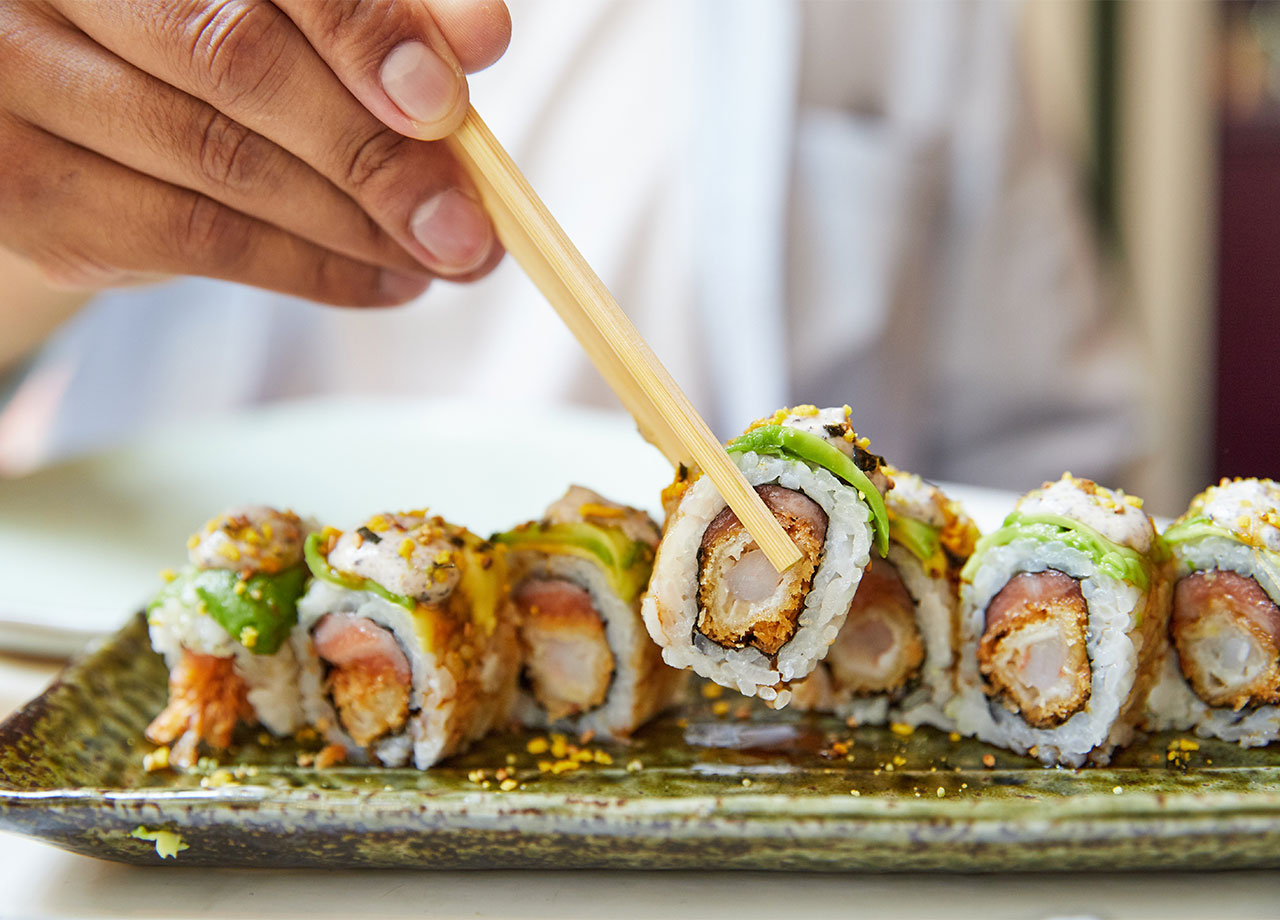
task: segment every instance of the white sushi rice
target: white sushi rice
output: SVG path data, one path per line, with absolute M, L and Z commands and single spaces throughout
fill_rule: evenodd
M 292 648 L 287 641 L 272 655 L 256 654 L 231 637 L 223 627 L 206 612 L 192 585 L 188 584 L 179 597 L 166 597 L 162 603 L 148 612 L 148 630 L 152 647 L 164 656 L 167 665 L 171 670 L 178 664 L 184 650 L 195 654 L 234 659 L 233 671 L 247 686 L 247 698 L 259 723 L 277 736 L 287 736 L 301 728 L 304 722 L 300 691 L 298 687 L 298 664 Z
M 988 550 L 971 583 L 962 585 L 958 693 L 947 710 L 960 731 L 1025 754 L 1033 748 L 1041 761 L 1078 766 L 1088 759 L 1105 764 L 1113 748 L 1129 741 L 1134 729 L 1121 717 L 1129 708 L 1145 640 L 1140 625 L 1148 595 L 1137 587 L 1098 571 L 1089 555 L 1058 541 L 1047 542 L 1026 538 Z M 1090 614 L 1086 646 L 1091 666 L 1092 690 L 1084 708 L 1053 729 L 1035 729 L 984 693 L 977 652 L 985 627 L 986 609 L 993 597 L 1019 572 L 1040 572 L 1051 568 L 1078 579 Z
M 920 686 L 891 706 L 890 719 L 912 725 L 927 724 L 947 731 L 954 727 L 945 710 L 954 695 L 955 687 L 953 672 L 955 641 L 954 618 L 956 603 L 946 576 L 931 577 L 917 558 L 898 544 L 890 546 L 889 561 L 894 564 L 916 605 L 916 622 L 927 651 L 920 675 Z
M 601 737 L 623 738 L 673 701 L 686 680 L 686 674 L 663 665 L 651 651 L 653 646 L 636 606 L 625 602 L 615 594 L 603 569 L 590 561 L 567 554 L 529 553 L 519 575 L 521 581 L 527 578 L 561 579 L 577 585 L 589 593 L 594 608 L 604 620 L 606 641 L 613 655 L 615 668 L 604 703 L 575 717 L 549 722 L 545 711 L 530 691 L 521 690 L 516 705 L 516 718 L 522 725 L 581 733 L 592 732 Z
M 837 686 L 830 672 L 830 654 L 795 690 L 797 705 L 805 709 L 833 712 L 860 725 L 880 725 L 892 721 L 916 726 L 926 724 L 949 730 L 953 726 L 944 709 L 954 694 L 952 667 L 954 656 L 953 615 L 956 607 L 946 575 L 932 578 L 918 558 L 897 542 L 890 544 L 888 560 L 899 574 L 915 605 L 915 621 L 925 648 L 925 657 L 913 687 L 895 701 L 894 694 L 857 695 Z
M 324 685 L 324 667 L 314 650 L 310 631 L 327 613 L 344 613 L 364 618 L 392 632 L 405 654 L 411 667 L 412 691 L 409 720 L 404 730 L 376 741 L 370 750 L 382 765 L 397 767 L 412 762 L 422 770 L 488 731 L 508 713 L 505 705 L 478 707 L 467 720 L 456 717 L 459 686 L 454 674 L 421 642 L 414 614 L 370 591 L 347 589 L 316 577 L 298 605 L 299 621 L 290 638 L 301 667 L 302 705 L 308 722 L 321 729 L 328 741 L 342 744 L 353 762 L 367 762 L 369 754 L 344 731 Z M 504 684 L 511 685 L 515 664 L 502 658 L 503 643 L 492 643 L 483 655 L 477 675 L 481 693 L 504 697 Z M 505 629 L 510 617 L 501 617 L 498 628 Z M 507 642 L 514 647 L 513 637 Z
M 774 483 L 805 494 L 826 511 L 828 522 L 823 555 L 800 615 L 796 633 L 772 659 L 754 648 L 732 649 L 718 645 L 696 631 L 698 608 L 698 550 L 707 526 L 727 505 L 707 476 L 691 485 L 667 525 L 641 612 L 650 635 L 663 649 L 663 660 L 676 669 L 687 669 L 746 695 L 757 695 L 781 709 L 791 698 L 786 685 L 809 674 L 834 640 L 847 615 L 849 606 L 868 561 L 874 533 L 870 511 L 855 489 L 821 467 L 747 451 L 731 456 L 752 486 Z

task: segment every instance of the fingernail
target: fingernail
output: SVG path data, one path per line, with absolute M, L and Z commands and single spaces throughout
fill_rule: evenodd
M 382 270 L 379 280 L 379 290 L 381 294 L 390 303 L 402 303 L 417 297 L 428 287 L 431 279 L 427 276 L 403 273 L 390 270 Z
M 420 206 L 413 214 L 410 224 L 414 237 L 435 259 L 440 270 L 456 273 L 462 273 L 477 268 L 488 255 L 493 243 L 493 229 L 488 217 L 479 204 L 458 189 L 451 188 L 439 193 Z
M 418 122 L 429 123 L 439 122 L 449 116 L 456 104 L 460 93 L 458 73 L 425 44 L 415 41 L 403 43 L 392 50 L 382 63 L 381 78 L 384 91 L 406 116 Z

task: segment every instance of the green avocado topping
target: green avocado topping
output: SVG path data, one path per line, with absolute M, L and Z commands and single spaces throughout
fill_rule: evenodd
M 1165 543 L 1171 545 L 1179 543 L 1211 537 L 1221 537 L 1238 541 L 1237 537 L 1228 529 L 1216 523 L 1208 515 L 1196 515 L 1174 522 L 1166 530 L 1163 536 Z
M 255 654 L 270 655 L 277 651 L 297 621 L 296 603 L 302 593 L 307 575 L 306 565 L 298 564 L 274 575 L 260 574 L 244 579 L 235 571 L 187 567 L 158 593 L 147 608 L 149 613 L 169 599 L 181 600 L 188 590 L 193 591 L 205 611 L 233 638 Z
M 1072 547 L 1089 556 L 1097 568 L 1116 578 L 1134 585 L 1145 591 L 1150 587 L 1150 559 L 1140 552 L 1113 542 L 1087 525 L 1068 517 L 1048 513 L 1030 514 L 1014 511 L 1005 520 L 1001 528 L 979 540 L 972 556 L 962 571 L 962 578 L 970 582 L 986 551 L 995 547 L 1006 545 L 1016 540 L 1029 538 L 1044 542 L 1058 541 Z M 1153 550 L 1156 556 L 1162 551 L 1158 539 Z
M 1260 569 L 1264 570 L 1276 585 L 1280 587 L 1280 555 L 1261 546 L 1254 545 L 1241 540 L 1240 536 L 1216 522 L 1207 515 L 1199 514 L 1175 522 L 1168 527 L 1163 536 L 1164 543 L 1170 548 L 1182 543 L 1213 537 L 1218 537 L 1248 544 Z M 1183 563 L 1188 571 L 1194 570 L 1194 564 L 1188 560 Z
M 564 553 L 580 556 L 594 562 L 602 567 L 613 591 L 627 603 L 631 603 L 648 584 L 654 560 L 654 548 L 646 542 L 632 540 L 619 528 L 607 528 L 584 522 L 545 525 L 536 522 L 494 536 L 493 541 L 513 548 L 535 550 L 551 554 Z
M 313 533 L 308 536 L 304 546 L 304 554 L 307 567 L 316 578 L 347 589 L 369 591 L 396 605 L 403 607 L 411 613 L 415 611 L 417 606 L 416 601 L 409 597 L 391 592 L 375 581 L 367 578 L 341 573 L 329 565 L 325 556 L 320 550 L 321 534 Z
M 945 572 L 947 567 L 946 557 L 941 544 L 941 529 L 920 520 L 889 511 L 889 539 L 900 544 L 914 556 L 931 572 Z
M 883 498 L 868 476 L 847 456 L 823 438 L 802 430 L 782 425 L 766 425 L 752 430 L 730 442 L 726 449 L 731 453 L 753 452 L 803 462 L 821 467 L 856 488 L 872 512 L 876 548 L 882 557 L 888 555 L 889 525 Z

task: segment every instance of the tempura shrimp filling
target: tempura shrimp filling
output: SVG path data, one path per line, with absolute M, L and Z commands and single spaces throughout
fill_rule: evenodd
M 247 698 L 248 687 L 234 669 L 234 659 L 193 653 L 183 648 L 180 660 L 170 673 L 168 705 L 146 728 L 145 737 L 154 744 L 168 744 L 177 740 L 169 757 L 178 766 L 189 767 L 195 764 L 201 742 L 215 749 L 224 749 L 230 745 L 238 721 L 255 722 L 253 709 Z
M 312 634 L 315 650 L 325 667 L 324 687 L 331 700 L 341 726 L 358 746 L 367 747 L 378 739 L 402 731 L 409 717 L 412 685 L 410 663 L 393 632 L 365 618 L 346 613 L 329 613 L 319 620 Z
M 889 561 L 874 559 L 861 579 L 846 620 L 826 658 L 827 665 L 837 685 L 858 695 L 877 695 L 901 690 L 915 678 L 925 659 L 926 650 L 916 619 L 916 605 L 896 568 Z
M 822 557 L 828 518 L 820 506 L 801 493 L 775 485 L 756 486 L 756 490 L 804 556 L 800 562 L 784 573 L 778 573 L 729 507 L 724 508 L 707 526 L 698 553 L 699 576 L 697 632 L 725 648 L 753 647 L 772 657 L 795 635 L 800 615 Z
M 1245 706 L 1280 703 L 1280 610 L 1253 578 L 1226 569 L 1197 572 L 1180 580 L 1175 588 L 1173 614 L 1170 628 L 1182 672 L 1196 694 L 1207 704 L 1239 710 Z
M 614 676 L 616 661 L 607 641 L 605 623 L 587 590 L 565 579 L 527 579 L 512 595 L 521 614 L 520 639 L 524 654 L 524 677 L 539 705 L 545 709 L 549 720 L 553 721 L 592 710 L 605 702 Z
M 989 603 L 978 655 L 980 669 L 988 683 L 987 692 L 1034 728 L 1055 728 L 1063 723 L 1083 707 L 1091 695 L 1092 677 L 1087 647 L 1088 609 L 1078 579 L 1051 569 L 1036 573 L 1021 573 L 1013 577 Z

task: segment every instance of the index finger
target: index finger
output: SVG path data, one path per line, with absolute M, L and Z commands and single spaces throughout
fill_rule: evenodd
M 263 0 L 136 0 L 118 5 L 54 0 L 61 13 L 92 38 L 141 69 L 208 103 L 235 121 L 275 142 L 315 169 L 352 198 L 407 251 L 435 273 L 465 280 L 492 267 L 502 254 L 467 176 L 442 144 L 421 142 L 390 129 L 351 95 L 297 27 L 278 7 Z M 399 9 L 402 4 L 378 4 L 380 11 Z M 369 33 L 370 48 L 378 46 L 377 35 Z
M 511 26 L 510 14 L 502 0 L 430 0 L 426 2 L 361 2 L 357 0 L 275 0 L 276 6 L 293 21 L 319 55 L 354 96 L 387 126 L 403 134 L 422 139 L 440 139 L 458 127 L 468 105 L 464 74 L 484 68 L 501 56 L 510 40 Z

